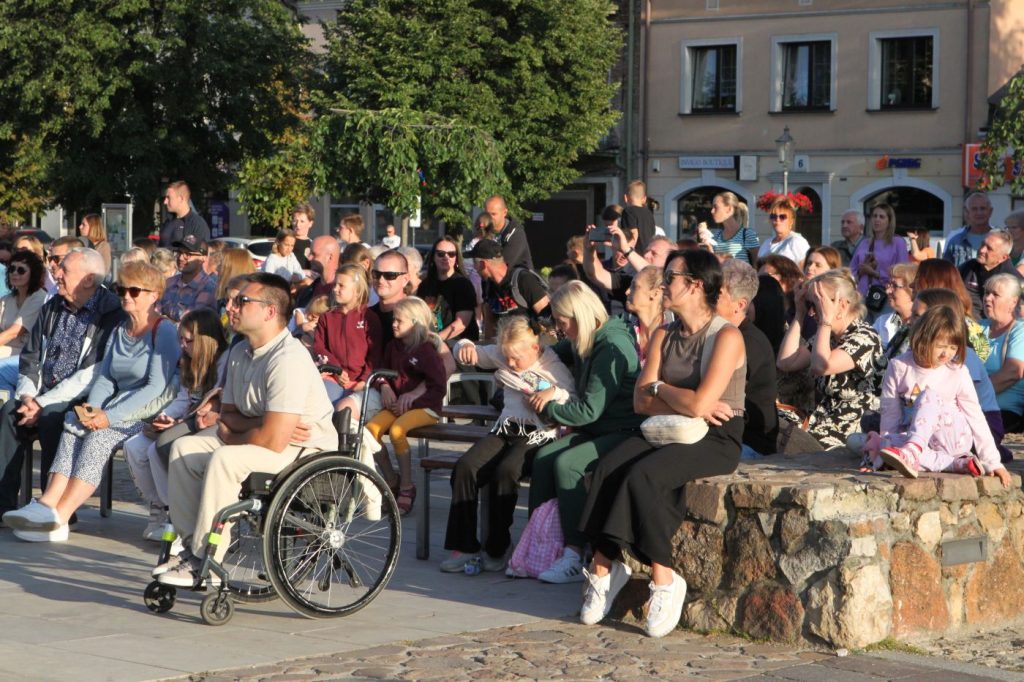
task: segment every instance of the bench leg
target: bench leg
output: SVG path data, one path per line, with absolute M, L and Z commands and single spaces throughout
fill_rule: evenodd
M 430 486 L 431 472 L 424 468 L 418 467 L 419 476 L 418 489 L 415 512 L 416 520 L 416 558 L 420 560 L 429 560 L 430 529 Z
M 480 486 L 478 493 L 479 503 L 479 516 L 478 533 L 480 540 L 481 546 L 486 545 L 489 528 L 489 519 L 490 515 L 489 500 L 489 485 Z
M 32 442 L 25 443 L 25 449 L 22 467 L 22 481 L 19 493 L 19 506 L 23 506 L 27 505 L 32 496 L 33 488 L 33 464 L 34 460 Z
M 101 482 L 100 497 L 100 511 L 101 517 L 106 518 L 110 517 L 112 510 L 113 484 L 113 470 L 114 454 L 112 453 L 106 464 L 103 479 Z

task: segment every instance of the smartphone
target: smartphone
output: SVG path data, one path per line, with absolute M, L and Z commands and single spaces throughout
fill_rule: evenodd
M 603 225 L 596 227 L 588 233 L 588 239 L 592 242 L 604 242 L 611 241 L 612 237 L 608 227 Z

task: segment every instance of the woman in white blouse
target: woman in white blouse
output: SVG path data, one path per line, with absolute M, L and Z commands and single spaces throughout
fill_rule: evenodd
M 773 202 L 769 211 L 769 220 L 774 233 L 774 237 L 765 239 L 758 252 L 758 258 L 764 257 L 769 254 L 776 254 L 790 258 L 802 270 L 806 254 L 809 248 L 809 243 L 796 229 L 796 207 L 785 197 L 779 197 Z
M 7 283 L 12 293 L 0 299 L 0 359 L 18 355 L 47 297 L 47 293 L 44 287 L 45 268 L 42 261 L 34 252 L 27 250 L 14 252 L 8 265 L 7 274 Z

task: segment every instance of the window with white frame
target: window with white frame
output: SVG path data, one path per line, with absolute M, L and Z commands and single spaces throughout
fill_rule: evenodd
M 836 68 L 837 34 L 817 34 L 813 35 L 777 36 L 772 38 L 771 69 L 772 76 L 771 91 L 771 111 L 832 111 L 836 109 Z
M 874 32 L 869 35 L 869 95 L 868 110 L 938 109 L 939 65 L 938 56 L 940 52 L 938 28 L 913 30 Z
M 742 59 L 741 41 L 736 38 L 696 41 L 684 41 L 682 45 L 682 73 L 680 110 L 682 114 L 703 113 L 737 113 L 741 111 L 742 92 L 740 74 Z

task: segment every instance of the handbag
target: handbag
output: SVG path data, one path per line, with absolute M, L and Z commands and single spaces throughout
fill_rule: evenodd
M 509 561 L 509 573 L 519 577 L 526 576 L 536 578 L 553 564 L 562 554 L 564 543 L 557 498 L 553 498 L 540 505 L 532 514 Z
M 884 308 L 887 298 L 886 290 L 883 284 L 870 284 L 865 300 L 865 304 L 869 311 L 876 313 L 880 312 Z M 875 240 L 871 239 L 869 252 L 873 254 L 874 250 Z

